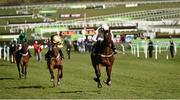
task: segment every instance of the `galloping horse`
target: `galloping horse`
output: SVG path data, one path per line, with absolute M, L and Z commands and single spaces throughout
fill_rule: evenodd
M 10 45 L 10 51 L 9 49 L 10 53 L 10 56 L 11 60 L 10 61 L 11 63 L 15 63 L 15 58 L 16 52 L 18 49 L 15 41 L 13 41 Z
M 27 71 L 27 69 L 30 56 L 29 55 L 28 49 L 28 45 L 29 44 L 25 43 L 21 45 L 23 46 L 22 47 L 21 50 L 17 51 L 16 54 L 16 61 L 19 74 L 19 78 L 20 78 L 24 75 L 26 79 Z M 21 65 L 21 70 L 20 68 Z
M 58 69 L 57 80 L 57 84 L 60 84 L 60 79 L 61 81 L 63 74 L 63 70 L 62 72 L 63 68 L 62 63 L 62 59 L 59 52 L 59 48 L 58 48 L 57 44 L 53 44 L 51 54 L 51 56 L 48 63 L 48 67 L 51 77 L 51 82 L 53 82 L 53 86 L 55 87 L 54 74 L 53 70 L 57 68 Z
M 104 81 L 107 85 L 111 85 L 111 78 L 112 66 L 114 62 L 115 58 L 114 57 L 114 53 L 112 49 L 111 48 L 111 43 L 113 42 L 111 38 L 111 35 L 110 31 L 105 31 L 103 35 L 104 37 L 104 39 L 101 44 L 99 48 L 101 48 L 100 53 L 96 54 L 95 55 L 92 51 L 91 56 L 91 58 L 92 64 L 94 68 L 96 76 L 94 79 L 97 83 L 98 84 L 98 88 L 102 88 L 102 85 L 100 79 L 101 73 L 100 69 L 101 71 L 101 66 L 105 66 L 106 67 L 107 77 L 108 77 L 106 81 Z

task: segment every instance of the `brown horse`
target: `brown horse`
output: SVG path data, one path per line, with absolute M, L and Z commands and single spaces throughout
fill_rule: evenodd
M 19 74 L 19 78 L 21 78 L 23 75 L 26 79 L 27 71 L 27 69 L 30 56 L 29 55 L 28 49 L 28 45 L 29 44 L 26 43 L 22 44 L 22 48 L 18 51 L 16 53 L 16 62 Z M 21 70 L 20 68 L 21 65 Z
M 60 83 L 60 79 L 61 81 L 63 74 L 63 70 L 62 72 L 63 68 L 62 63 L 62 59 L 59 52 L 59 47 L 58 49 L 57 44 L 53 44 L 53 45 L 52 48 L 53 46 L 51 53 L 51 55 L 50 59 L 48 63 L 48 67 L 51 77 L 51 82 L 53 82 L 53 86 L 55 87 L 54 75 L 54 71 L 53 70 L 57 68 L 58 70 L 57 78 L 57 82 L 58 86 Z
M 114 62 L 115 59 L 114 56 L 113 50 L 111 48 L 112 42 L 113 42 L 111 38 L 111 34 L 110 31 L 105 31 L 103 35 L 104 36 L 104 40 L 102 41 L 101 45 L 99 45 L 101 49 L 100 52 L 101 53 L 95 54 L 92 52 L 91 54 L 91 58 L 92 64 L 94 68 L 96 76 L 94 79 L 97 83 L 98 84 L 98 88 L 102 88 L 102 85 L 100 80 L 101 72 L 101 66 L 105 66 L 106 68 L 107 75 L 107 79 L 108 80 L 104 81 L 107 85 L 111 85 L 111 78 L 112 66 Z

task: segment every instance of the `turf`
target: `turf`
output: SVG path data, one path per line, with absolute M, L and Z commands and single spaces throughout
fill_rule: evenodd
M 92 67 L 89 53 L 78 53 L 72 52 L 71 59 L 69 60 L 67 59 L 67 55 L 65 55 L 65 59 L 63 60 L 64 74 L 63 80 L 61 81 L 61 85 L 54 88 L 52 88 L 52 84 L 50 81 L 50 75 L 47 68 L 46 63 L 44 59 L 40 62 L 35 61 L 34 57 L 32 57 L 29 63 L 28 70 L 28 74 L 27 79 L 19 79 L 18 76 L 16 65 L 0 59 L 0 87 L 1 85 L 0 92 L 0 98 L 3 99 L 35 99 L 33 98 L 40 99 L 179 99 L 180 97 L 180 66 L 179 68 L 180 62 L 180 56 L 179 54 L 180 50 L 178 50 L 177 56 L 173 59 L 165 60 L 165 53 L 160 54 L 158 61 L 153 58 L 144 59 L 143 54 L 140 54 L 140 58 L 133 56 L 129 53 L 124 55 L 117 53 L 115 62 L 113 66 L 112 77 L 112 85 L 107 87 L 104 83 L 102 88 L 98 90 L 97 85 L 93 80 L 94 75 L 95 75 Z M 101 78 L 102 80 L 106 79 L 105 69 L 102 67 L 102 74 Z M 45 51 L 47 50 L 43 50 L 43 56 Z

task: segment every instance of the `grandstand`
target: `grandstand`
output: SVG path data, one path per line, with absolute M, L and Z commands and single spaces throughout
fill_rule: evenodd
M 40 27 L 67 27 L 71 30 L 72 29 L 79 29 L 84 30 L 84 27 L 91 29 L 95 29 L 100 25 L 103 23 L 106 23 L 111 26 L 111 28 L 115 30 L 114 27 L 135 27 L 136 30 L 142 30 L 149 31 L 160 32 L 160 27 L 156 28 L 152 26 L 175 25 L 179 25 L 180 23 L 178 18 L 180 17 L 180 9 L 178 5 L 180 1 L 180 0 L 167 0 L 165 1 L 145 1 L 127 2 L 129 1 L 121 2 L 105 2 L 83 3 L 79 3 L 73 4 L 75 3 L 59 4 L 43 4 L 29 5 L 7 6 L 0 6 L 0 10 L 3 11 L 11 11 L 11 14 L 7 15 L 2 13 L 0 16 L 0 21 L 1 19 L 0 26 L 0 30 L 4 30 L 6 29 L 5 33 L 15 32 L 17 32 L 21 29 L 28 31 L 30 30 L 31 33 L 34 33 L 33 29 Z M 67 18 L 58 18 L 60 15 L 62 11 L 66 14 L 79 14 L 80 17 L 74 18 L 69 17 Z M 122 7 L 127 10 L 121 11 L 115 10 L 115 12 L 110 12 L 116 8 L 118 9 L 122 8 Z M 149 5 L 147 4 L 154 4 L 153 6 L 149 8 L 150 9 L 145 8 L 145 5 Z M 94 16 L 93 16 L 89 14 L 91 10 L 95 11 Z M 101 14 L 103 15 L 98 15 L 99 11 L 103 11 L 106 12 Z M 163 6 L 159 7 L 158 4 L 165 4 L 164 8 Z M 177 33 L 178 33 L 177 29 L 170 30 Z M 129 6 L 133 4 L 138 4 L 135 6 Z M 79 9 L 81 13 L 77 13 L 76 11 L 80 12 L 78 11 Z M 83 13 L 87 11 L 87 14 Z M 96 7 L 101 7 L 99 8 L 96 9 Z M 169 5 L 170 5 L 174 5 L 170 7 Z M 86 10 L 87 7 L 91 7 L 87 9 Z M 7 30 L 11 31 L 7 32 Z M 142 5 L 144 5 L 144 6 L 143 8 Z M 74 9 L 74 12 L 70 12 L 73 11 Z M 71 9 L 73 10 L 68 10 Z

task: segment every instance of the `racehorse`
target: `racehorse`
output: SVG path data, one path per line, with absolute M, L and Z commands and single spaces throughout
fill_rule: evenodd
M 104 39 L 101 44 L 99 48 L 101 49 L 99 53 L 97 54 L 96 55 L 93 51 L 91 54 L 91 59 L 92 63 L 96 76 L 94 79 L 94 81 L 96 81 L 98 85 L 98 88 L 102 88 L 102 85 L 100 80 L 101 72 L 101 67 L 104 66 L 106 67 L 107 79 L 107 80 L 103 82 L 109 86 L 110 84 L 111 86 L 111 78 L 112 66 L 114 62 L 115 58 L 114 57 L 114 53 L 112 49 L 111 48 L 111 43 L 113 42 L 111 38 L 111 34 L 110 31 L 106 31 L 103 33 Z
M 15 41 L 13 41 L 10 45 L 10 51 L 9 49 L 10 53 L 10 56 L 11 60 L 10 61 L 11 63 L 15 63 L 15 58 L 16 52 L 18 49 Z
M 53 87 L 55 87 L 54 75 L 54 71 L 53 70 L 57 68 L 58 69 L 57 78 L 57 85 L 61 84 L 60 83 L 60 79 L 61 81 L 63 74 L 63 70 L 62 72 L 63 68 L 62 63 L 62 59 L 59 52 L 59 48 L 58 48 L 57 44 L 53 44 L 52 47 L 52 49 L 50 59 L 48 63 L 48 67 L 51 77 L 51 82 L 53 82 Z
M 18 51 L 16 53 L 16 62 L 19 74 L 19 78 L 22 78 L 20 77 L 24 76 L 26 80 L 27 70 L 28 64 L 30 56 L 29 55 L 28 49 L 28 45 L 29 44 L 25 43 L 23 45 L 22 43 L 22 48 Z M 20 68 L 21 65 L 21 70 Z

